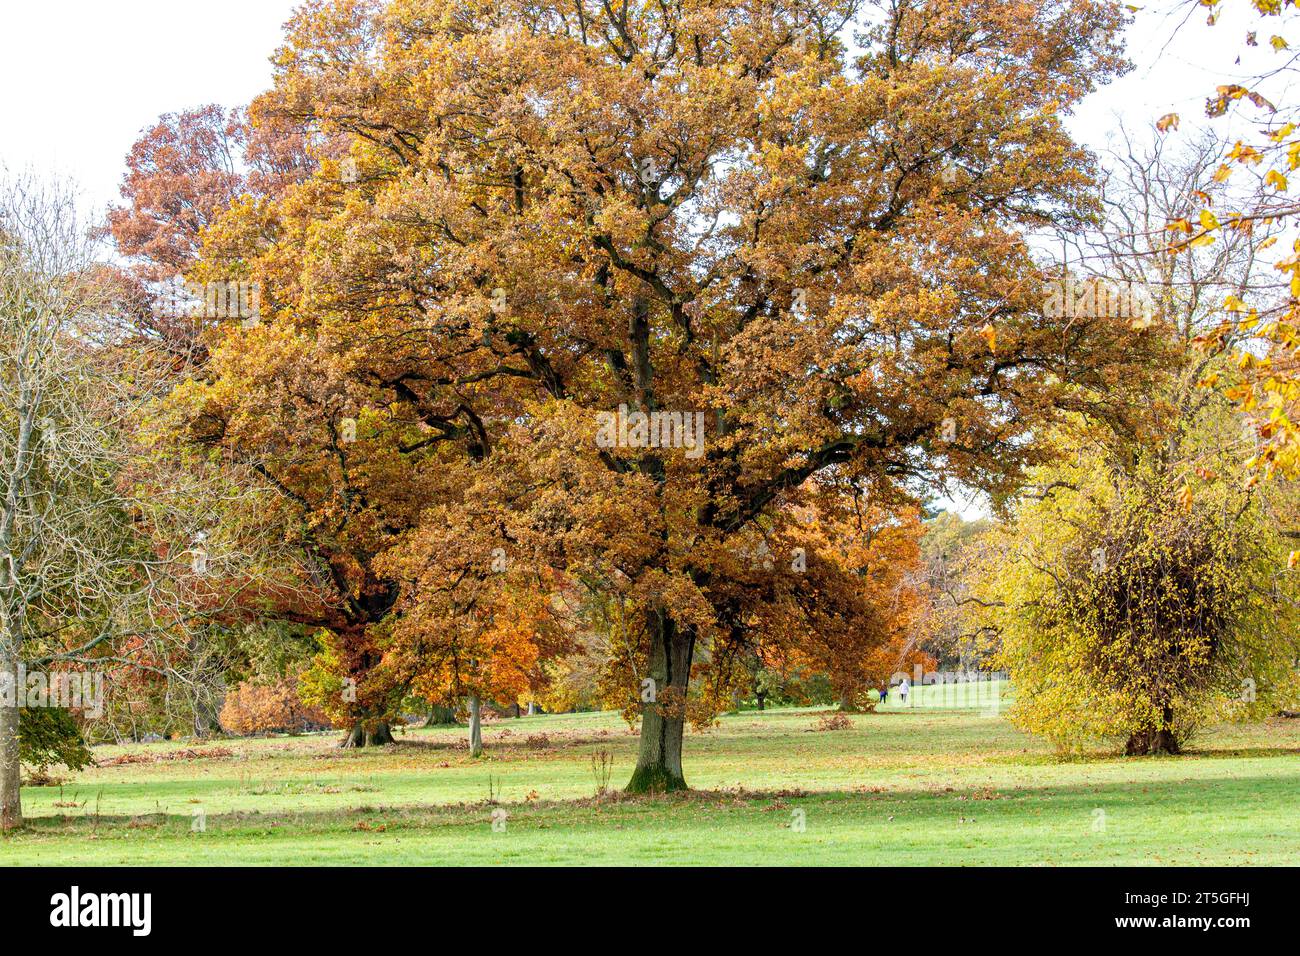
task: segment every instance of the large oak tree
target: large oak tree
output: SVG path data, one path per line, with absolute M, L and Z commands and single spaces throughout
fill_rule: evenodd
M 1123 16 L 1115 4 L 1090 0 L 931 2 L 480 2 L 343 2 L 309 4 L 291 23 L 273 87 L 251 107 L 255 122 L 297 125 L 320 152 L 317 173 L 273 200 L 240 204 L 206 231 L 205 260 L 261 281 L 267 328 L 227 332 L 200 395 L 207 440 L 260 453 L 277 480 L 330 498 L 314 529 L 367 513 L 363 564 L 338 563 L 341 594 L 400 620 L 429 522 L 448 506 L 485 510 L 456 544 L 480 584 L 498 550 L 540 576 L 546 568 L 618 600 L 640 672 L 628 693 L 643 692 L 641 750 L 630 790 L 684 788 L 681 754 L 694 663 L 715 668 L 765 620 L 780 621 L 769 605 L 813 606 L 827 575 L 801 571 L 792 553 L 818 554 L 799 517 L 820 500 L 850 491 L 892 508 L 950 478 L 1001 496 L 1044 454 L 1033 438 L 1060 411 L 1119 416 L 1142 387 L 1143 332 L 1113 318 L 1050 317 L 1026 232 L 1089 216 L 1092 158 L 1069 140 L 1061 114 L 1123 64 L 1113 38 Z M 602 417 L 622 407 L 641 413 L 704 413 L 703 447 L 598 441 Z M 271 429 L 262 415 L 291 405 L 311 430 Z M 361 419 L 363 439 L 347 447 L 336 437 L 344 415 Z M 294 389 L 258 387 L 272 365 L 283 383 L 303 371 Z M 753 562 L 761 544 L 774 560 Z

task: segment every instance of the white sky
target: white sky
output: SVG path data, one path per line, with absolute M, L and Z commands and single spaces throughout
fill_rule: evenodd
M 15 170 L 29 168 L 75 180 L 85 194 L 88 212 L 117 201 L 126 155 L 135 139 L 161 115 L 213 102 L 228 106 L 241 105 L 269 86 L 272 74 L 269 58 L 280 42 L 281 28 L 296 4 L 290 0 L 222 0 L 218 3 L 189 0 L 0 0 L 0 164 Z

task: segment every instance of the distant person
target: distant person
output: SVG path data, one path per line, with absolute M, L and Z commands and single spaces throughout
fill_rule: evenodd
M 902 705 L 906 706 L 910 686 L 908 680 L 905 676 L 899 684 L 899 692 Z
M 878 690 L 879 698 L 879 703 L 883 705 L 887 702 L 888 692 L 887 687 L 882 687 Z

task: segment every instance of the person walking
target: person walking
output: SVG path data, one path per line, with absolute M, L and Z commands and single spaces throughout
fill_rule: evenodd
M 908 695 L 910 687 L 908 679 L 905 676 L 899 684 L 899 689 L 900 699 L 903 706 L 907 706 Z

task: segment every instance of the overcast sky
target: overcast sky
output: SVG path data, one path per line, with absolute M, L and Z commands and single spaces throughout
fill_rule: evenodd
M 189 0 L 0 0 L 0 162 L 12 169 L 33 168 L 74 178 L 84 191 L 89 205 L 99 208 L 117 200 L 127 152 L 142 130 L 153 124 L 159 115 L 213 102 L 228 106 L 246 103 L 271 83 L 269 58 L 281 40 L 281 27 L 296 4 L 290 0 L 222 0 L 218 3 Z

